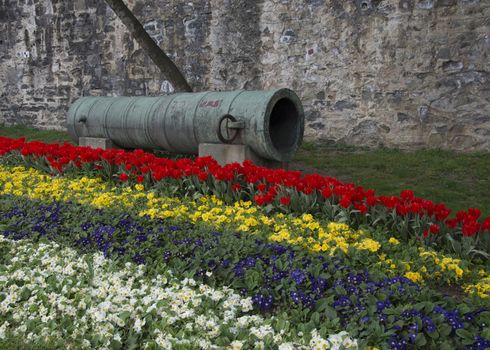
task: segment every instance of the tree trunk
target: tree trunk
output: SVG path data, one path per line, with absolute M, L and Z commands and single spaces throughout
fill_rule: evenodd
M 172 85 L 176 91 L 192 92 L 192 89 L 187 82 L 185 78 L 174 63 L 162 50 L 147 33 L 139 21 L 124 3 L 122 0 L 105 0 L 119 18 L 127 28 L 132 36 L 144 50 Z

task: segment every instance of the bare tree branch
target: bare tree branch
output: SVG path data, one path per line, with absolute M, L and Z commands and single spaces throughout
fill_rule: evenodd
M 125 4 L 122 0 L 105 0 L 119 18 L 127 28 L 131 35 L 135 39 L 173 86 L 176 91 L 192 92 L 192 89 L 180 71 L 174 63 L 163 51 L 148 34 L 138 20 Z

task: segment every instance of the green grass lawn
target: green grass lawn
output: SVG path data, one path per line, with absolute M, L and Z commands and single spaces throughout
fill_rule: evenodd
M 352 182 L 363 187 L 375 189 L 377 193 L 387 195 L 398 194 L 405 189 L 412 189 L 417 196 L 445 203 L 454 210 L 466 209 L 470 207 L 477 207 L 481 209 L 484 215 L 490 215 L 490 153 L 479 152 L 473 153 L 460 153 L 438 150 L 421 150 L 409 152 L 390 149 L 379 149 L 375 150 L 346 146 L 327 146 L 305 142 L 299 151 L 290 169 L 298 169 L 308 172 L 318 172 L 323 175 L 333 176 L 343 181 Z M 40 140 L 46 142 L 57 142 L 70 141 L 67 133 L 59 131 L 36 130 L 20 126 L 13 127 L 0 127 L 0 135 L 15 138 L 23 136 L 28 140 Z
M 351 147 L 333 146 L 325 146 L 309 143 L 305 143 L 296 156 L 296 160 L 310 169 L 317 169 L 321 174 L 333 176 L 340 180 L 375 189 L 377 193 L 387 195 L 398 194 L 405 189 L 412 189 L 417 196 L 445 203 L 454 210 L 466 209 L 470 207 L 479 207 L 485 215 L 490 215 L 490 153 L 479 152 L 471 153 L 461 153 L 439 150 L 419 150 L 409 152 L 391 149 L 381 149 L 371 150 Z
M 3 136 L 11 138 L 16 138 L 25 137 L 27 141 L 37 140 L 42 141 L 48 143 L 56 143 L 68 141 L 68 142 L 72 142 L 69 137 L 68 133 L 65 131 L 43 130 L 38 130 L 26 127 L 21 125 L 9 127 L 0 126 L 0 136 Z

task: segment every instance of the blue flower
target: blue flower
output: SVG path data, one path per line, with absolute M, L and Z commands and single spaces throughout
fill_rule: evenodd
M 476 336 L 474 337 L 475 343 L 466 346 L 466 349 L 469 350 L 485 350 L 489 348 L 490 348 L 490 340 L 486 340 L 484 339 L 480 336 Z
M 335 308 L 346 307 L 352 304 L 349 298 L 345 296 L 341 296 L 333 303 L 333 307 Z
M 404 350 L 406 349 L 406 345 L 405 345 L 401 342 L 394 338 L 392 338 L 388 343 L 389 348 L 392 349 L 400 350 Z
M 378 301 L 376 302 L 377 312 L 381 312 L 386 308 L 390 307 L 391 305 L 391 304 L 388 298 L 384 301 Z
M 448 311 L 443 308 L 439 306 L 435 306 L 437 307 L 434 307 L 434 312 L 438 313 L 443 315 L 447 323 L 451 326 L 453 330 L 464 328 L 464 325 L 459 315 L 459 311 L 457 310 L 452 311 Z
M 311 290 L 315 292 L 320 294 L 324 293 L 327 289 L 328 287 L 328 283 L 325 279 L 320 277 L 316 278 L 314 277 L 310 277 L 311 286 Z
M 146 235 L 138 235 L 137 237 L 136 235 L 136 240 L 139 242 L 143 242 L 147 240 L 148 239 Z
M 143 256 L 139 254 L 135 254 L 133 257 L 133 261 L 137 264 L 144 264 L 145 262 L 145 260 Z
M 291 293 L 290 291 L 290 296 L 292 299 L 294 303 L 298 304 L 303 301 L 304 293 L 301 291 L 292 291 Z
M 252 301 L 260 310 L 265 311 L 266 311 L 272 308 L 273 303 L 273 299 L 272 295 L 265 295 L 258 293 L 252 297 Z
M 360 321 L 362 322 L 360 323 L 367 323 L 370 319 L 370 317 L 369 316 L 365 316 L 363 317 L 362 317 Z
M 163 254 L 164 259 L 167 261 L 171 258 L 172 254 L 172 252 L 170 251 L 165 251 Z
M 304 281 L 306 277 L 304 273 L 299 269 L 296 269 L 291 272 L 291 277 L 296 284 L 300 284 Z

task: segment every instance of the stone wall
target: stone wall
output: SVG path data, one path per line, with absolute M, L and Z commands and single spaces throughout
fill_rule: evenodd
M 263 89 L 288 86 L 298 93 L 305 106 L 307 138 L 361 145 L 407 148 L 432 147 L 462 150 L 490 150 L 490 2 L 485 0 L 140 0 L 125 0 L 153 38 L 179 66 L 195 90 Z M 0 124 L 20 123 L 45 128 L 64 128 L 66 109 L 75 98 L 85 95 L 157 95 L 172 92 L 172 87 L 128 34 L 124 26 L 102 0 L 0 0 Z

